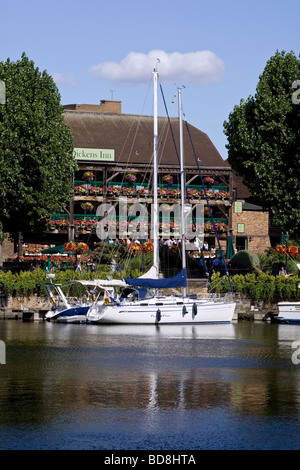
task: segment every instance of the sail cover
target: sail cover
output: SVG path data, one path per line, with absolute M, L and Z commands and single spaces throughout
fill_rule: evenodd
M 185 287 L 187 286 L 187 282 L 186 269 L 182 269 L 177 275 L 171 278 L 162 279 L 142 278 L 125 278 L 125 282 L 129 285 L 137 287 L 152 288 L 174 288 Z

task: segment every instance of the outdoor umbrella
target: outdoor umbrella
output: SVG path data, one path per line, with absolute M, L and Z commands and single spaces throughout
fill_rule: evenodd
M 229 236 L 227 241 L 226 258 L 227 259 L 231 259 L 233 257 L 234 253 L 234 249 L 232 240 L 231 236 Z
M 65 254 L 69 253 L 65 251 L 63 245 L 60 245 L 46 249 L 42 251 L 42 254 Z
M 285 245 L 286 243 L 286 241 L 285 236 L 283 232 L 281 232 L 280 245 Z

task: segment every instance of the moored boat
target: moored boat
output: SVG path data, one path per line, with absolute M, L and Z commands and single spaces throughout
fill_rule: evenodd
M 182 270 L 172 278 L 161 279 L 159 273 L 158 224 L 157 180 L 158 168 L 157 148 L 158 140 L 157 97 L 157 86 L 158 74 L 155 69 L 153 73 L 154 81 L 154 154 L 153 177 L 153 217 L 152 221 L 154 241 L 153 265 L 150 272 L 136 279 L 125 278 L 125 282 L 130 288 L 125 289 L 118 299 L 108 299 L 108 304 L 103 304 L 100 309 L 96 304 L 91 307 L 87 315 L 87 320 L 94 323 L 105 324 L 176 324 L 219 323 L 230 323 L 233 318 L 236 302 L 228 297 L 223 299 L 192 299 L 186 295 L 187 281 L 185 251 L 185 228 L 184 223 L 185 215 L 184 190 L 185 186 L 184 181 L 182 123 L 181 96 L 181 90 L 178 88 L 179 105 L 180 145 L 181 203 L 181 224 Z M 161 289 L 176 289 L 183 288 L 182 296 L 159 295 Z M 147 295 L 141 296 L 141 289 L 148 291 Z M 149 294 L 149 288 L 155 293 Z

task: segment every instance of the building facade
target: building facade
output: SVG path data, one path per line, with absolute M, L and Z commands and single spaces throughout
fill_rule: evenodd
M 121 102 L 102 100 L 99 105 L 73 104 L 64 106 L 64 121 L 74 136 L 74 152 L 78 165 L 78 170 L 74 176 L 74 187 L 69 206 L 63 212 L 49 216 L 46 233 L 41 236 L 34 234 L 25 242 L 46 245 L 59 245 L 71 240 L 87 242 L 91 248 L 101 239 L 113 237 L 151 238 L 151 206 L 153 202 L 152 184 L 153 180 L 153 116 L 131 115 L 121 113 Z M 224 161 L 207 135 L 193 126 L 183 123 L 184 175 L 187 190 L 186 201 L 191 210 L 186 219 L 186 233 L 189 241 L 200 232 L 203 241 L 212 251 L 218 246 L 210 215 L 212 214 L 222 249 L 226 250 L 228 236 L 232 235 L 235 248 L 261 251 L 269 245 L 268 230 L 268 214 L 259 208 L 250 207 L 239 193 L 241 185 L 237 184 L 230 165 Z M 177 208 L 180 203 L 179 119 L 158 117 L 158 202 L 163 210 L 160 214 L 159 233 L 163 238 L 179 238 L 181 218 Z M 141 205 L 145 213 L 137 212 L 137 204 Z M 211 214 L 208 208 L 206 196 L 208 198 Z M 125 203 L 120 207 L 120 197 Z M 202 181 L 206 190 L 205 198 Z M 9 246 L 4 251 L 9 253 Z
M 121 102 L 111 101 L 102 101 L 100 105 L 77 104 L 64 106 L 64 121 L 74 135 L 74 150 L 79 169 L 74 178 L 74 192 L 68 214 L 54 214 L 52 220 L 52 227 L 59 232 L 68 231 L 68 239 L 82 239 L 93 243 L 99 236 L 99 224 L 107 221 L 112 228 L 111 219 L 116 220 L 114 235 L 125 237 L 127 232 L 124 226 L 124 210 L 120 211 L 120 197 L 126 197 L 129 211 L 131 205 L 139 203 L 146 207 L 149 223 L 151 218 L 153 167 L 153 117 L 121 114 Z M 215 238 L 199 172 L 201 172 L 220 239 L 225 247 L 231 223 L 230 209 L 232 202 L 232 169 L 221 157 L 207 135 L 192 126 L 186 125 L 183 132 L 186 192 L 186 202 L 191 208 L 190 217 L 186 219 L 187 239 L 196 235 L 195 225 L 204 231 L 204 236 L 210 247 L 214 248 L 216 244 Z M 158 129 L 158 156 L 159 160 L 158 179 L 158 201 L 160 205 L 164 204 L 164 211 L 160 218 L 159 234 L 165 238 L 169 236 L 179 237 L 178 227 L 180 222 L 180 214 L 176 212 L 180 199 L 179 128 L 178 119 L 159 118 Z M 200 221 L 203 213 L 204 219 L 200 228 Z M 132 235 L 129 229 L 128 236 Z M 168 216 L 168 205 L 170 212 Z

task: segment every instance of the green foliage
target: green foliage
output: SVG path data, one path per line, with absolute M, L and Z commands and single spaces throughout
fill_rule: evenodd
M 235 106 L 227 122 L 224 122 L 224 131 L 228 139 L 228 160 L 235 171 L 244 178 L 245 183 L 251 192 L 256 202 L 269 209 L 274 217 L 274 222 L 281 226 L 283 230 L 288 232 L 299 238 L 300 234 L 300 219 L 299 215 L 300 199 L 300 106 L 292 103 L 292 96 L 293 92 L 292 83 L 300 77 L 300 60 L 292 53 L 278 52 L 268 61 L 258 83 L 255 96 L 241 101 L 239 106 Z
M 9 60 L 0 63 L 0 79 L 6 83 L 6 103 L 0 106 L 0 196 L 1 218 L 3 225 L 3 230 L 14 234 L 44 228 L 45 219 L 55 212 L 61 211 L 70 198 L 72 185 L 71 179 L 76 168 L 76 162 L 73 156 L 73 137 L 69 129 L 63 122 L 62 107 L 60 103 L 60 96 L 53 80 L 45 71 L 40 72 L 23 52 L 21 60 L 14 63 Z
M 271 273 L 273 269 L 273 264 L 277 263 L 279 267 L 287 265 L 287 272 L 290 274 L 297 274 L 298 272 L 297 262 L 300 262 L 292 259 L 288 256 L 287 257 L 283 254 L 277 254 L 274 248 L 269 248 L 259 255 L 260 267 L 263 272 Z
M 281 276 L 273 276 L 266 273 L 262 273 L 258 275 L 254 273 L 249 273 L 245 275 L 238 274 L 231 277 L 234 292 L 251 299 L 253 301 L 264 301 L 268 303 L 276 303 L 282 300 L 300 300 L 300 290 L 298 287 L 299 281 L 298 276 L 291 276 L 287 277 Z M 227 277 L 220 277 L 220 273 L 214 273 L 212 276 L 212 288 L 213 292 L 222 293 L 230 292 L 230 287 Z
M 42 296 L 47 295 L 44 286 L 50 282 L 46 277 L 46 272 L 40 268 L 33 271 L 21 271 L 18 273 L 14 274 L 10 271 L 0 271 L 1 292 L 7 295 L 14 296 L 22 296 L 27 297 L 36 294 Z M 86 291 L 86 287 L 83 287 L 76 284 L 72 285 L 70 283 L 71 281 L 80 279 L 91 280 L 100 278 L 105 279 L 110 275 L 110 266 L 101 265 L 93 272 L 87 272 L 84 268 L 82 276 L 77 269 L 76 271 L 71 269 L 55 271 L 55 283 L 61 284 L 66 295 L 75 296 Z
M 255 253 L 251 251 L 247 250 L 241 250 L 234 255 L 231 260 L 231 267 L 234 268 L 245 271 L 251 271 L 260 272 L 260 263 L 259 256 Z

